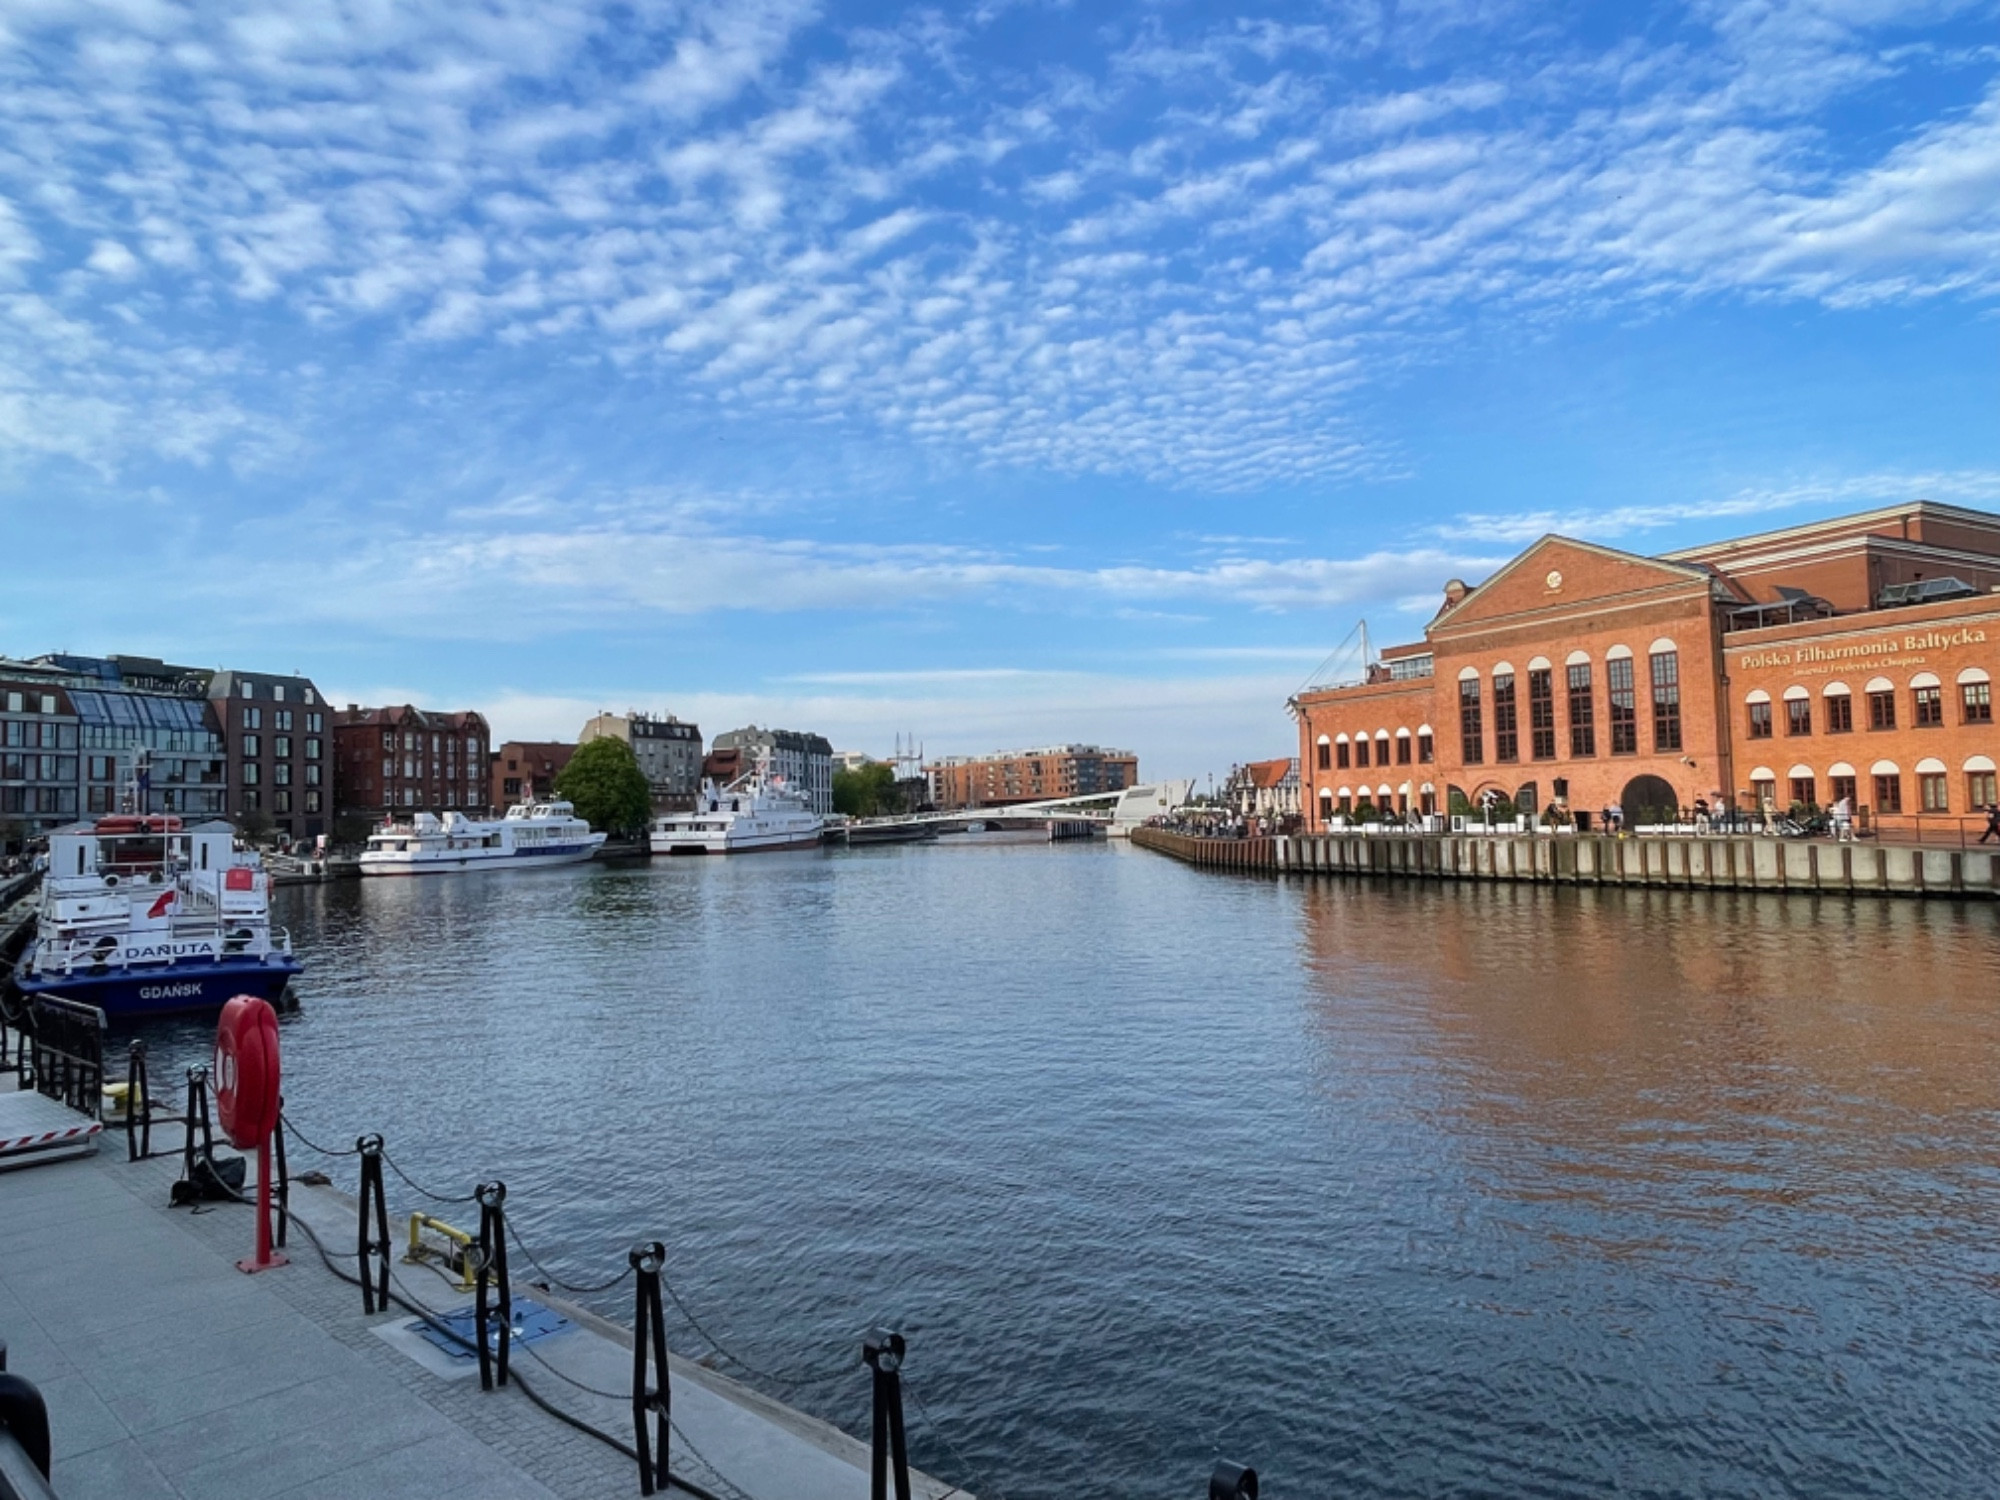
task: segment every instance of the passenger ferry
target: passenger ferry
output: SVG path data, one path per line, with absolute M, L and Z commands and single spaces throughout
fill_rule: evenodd
M 273 933 L 269 918 L 269 878 L 254 851 L 237 848 L 234 828 L 219 820 L 186 828 L 178 817 L 113 815 L 53 832 L 49 839 L 48 868 L 40 891 L 36 937 L 17 965 L 14 982 L 25 996 L 50 994 L 96 1006 L 111 1020 L 214 1010 L 241 993 L 279 1003 L 289 982 L 303 970 L 284 931 Z
M 825 822 L 800 794 L 790 790 L 782 777 L 768 777 L 760 768 L 747 773 L 723 787 L 705 778 L 694 810 L 663 815 L 653 820 L 648 847 L 654 855 L 723 854 L 817 847 Z
M 404 822 L 388 822 L 369 838 L 358 863 L 363 876 L 451 873 L 480 869 L 523 869 L 589 860 L 607 837 L 576 816 L 568 801 L 526 802 L 510 807 L 500 820 L 475 820 L 450 810 L 441 818 L 425 811 Z

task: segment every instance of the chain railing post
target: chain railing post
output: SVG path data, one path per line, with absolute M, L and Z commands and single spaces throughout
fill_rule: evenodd
M 125 1119 L 129 1161 L 136 1161 L 150 1157 L 150 1093 L 147 1069 L 147 1048 L 144 1040 L 133 1040 L 129 1047 Z
M 636 1274 L 632 1402 L 640 1478 L 641 1494 L 648 1497 L 669 1486 L 669 1430 L 671 1403 L 661 1293 L 664 1245 L 656 1241 L 633 1246 L 627 1259 Z M 647 1373 L 649 1354 L 658 1386 L 649 1385 Z M 646 1414 L 653 1413 L 654 1431 L 650 1442 Z
M 283 1098 L 280 1094 L 278 1118 L 272 1132 L 273 1156 L 275 1173 L 274 1190 L 274 1208 L 275 1214 L 274 1245 L 279 1248 L 286 1248 L 289 1214 L 289 1178 L 285 1142 L 285 1127 L 283 1111 Z
M 479 1184 L 475 1193 L 481 1209 L 479 1236 L 479 1266 L 476 1285 L 476 1327 L 482 1390 L 507 1385 L 511 1342 L 511 1298 L 507 1267 L 504 1203 L 506 1195 L 505 1183 L 497 1181 Z M 488 1299 L 489 1281 L 496 1287 L 499 1325 L 497 1340 L 497 1381 L 494 1351 L 490 1348 Z
M 185 1135 L 183 1157 L 183 1180 L 192 1184 L 197 1157 L 196 1134 L 198 1126 L 202 1137 L 202 1155 L 213 1160 L 213 1136 L 208 1107 L 208 1074 L 205 1066 L 195 1065 L 187 1068 L 187 1102 L 185 1114 Z
M 896 1500 L 912 1500 L 902 1407 L 900 1371 L 907 1345 L 901 1334 L 880 1328 L 871 1330 L 864 1340 L 863 1361 L 872 1368 L 873 1410 L 870 1500 L 888 1500 L 888 1478 L 893 1472 Z
M 389 1257 L 390 1245 L 383 1179 L 383 1138 L 378 1134 L 368 1134 L 357 1138 L 356 1147 L 360 1160 L 360 1174 L 357 1267 L 364 1297 L 364 1313 L 370 1315 L 388 1308 Z M 371 1255 L 375 1263 L 371 1275 Z M 374 1232 L 371 1236 L 371 1214 Z

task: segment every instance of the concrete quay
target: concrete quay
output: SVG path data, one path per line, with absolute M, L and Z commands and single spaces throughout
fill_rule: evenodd
M 96 1156 L 0 1174 L 0 1338 L 7 1340 L 9 1370 L 37 1384 L 50 1409 L 54 1491 L 65 1500 L 404 1500 L 564 1500 L 638 1494 L 634 1462 L 533 1406 L 516 1385 L 483 1393 L 472 1361 L 458 1369 L 413 1336 L 405 1310 L 364 1317 L 359 1291 L 331 1274 L 295 1223 L 286 1267 L 251 1276 L 235 1269 L 254 1237 L 254 1210 L 226 1202 L 197 1212 L 167 1206 L 179 1153 L 128 1163 L 122 1136 L 111 1135 Z M 673 1474 L 727 1500 L 860 1500 L 868 1494 L 867 1446 L 692 1362 L 670 1356 Z M 513 1364 L 545 1400 L 631 1444 L 630 1334 L 527 1284 L 532 1269 L 518 1266 L 514 1291 L 558 1310 L 575 1326 L 513 1353 Z M 292 1183 L 292 1209 L 351 1273 L 356 1210 L 344 1193 Z M 425 1269 L 395 1264 L 396 1284 L 433 1311 L 452 1311 L 471 1301 Z M 913 1473 L 914 1492 L 928 1500 L 965 1493 Z M 155 1148 L 178 1145 L 179 1129 L 155 1127 Z M 854 1379 L 866 1389 L 856 1338 Z
M 1425 879 L 1527 882 L 1572 885 L 1991 899 L 2000 894 L 2000 853 L 1988 850 L 1746 836 L 1652 835 L 1625 837 L 1561 834 L 1337 834 L 1226 838 L 1200 837 L 1142 828 L 1132 834 L 1133 843 L 1203 867 L 1277 873 L 1342 874 Z

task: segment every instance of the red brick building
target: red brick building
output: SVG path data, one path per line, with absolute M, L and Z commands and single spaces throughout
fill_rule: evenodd
M 332 734 L 335 748 L 335 788 L 338 816 L 379 819 L 390 813 L 458 811 L 482 816 L 489 806 L 488 747 L 490 735 L 486 721 L 477 711 L 431 712 L 408 705 L 367 709 L 353 704 L 333 714 Z
M 525 800 L 543 800 L 552 796 L 554 779 L 566 766 L 578 747 L 575 743 L 508 741 L 497 748 L 491 759 L 489 800 L 496 813 Z
M 1475 589 L 1453 579 L 1423 641 L 1385 650 L 1360 682 L 1308 690 L 1295 698 L 1308 820 L 1314 828 L 1360 808 L 1436 812 L 1477 805 L 1490 793 L 1533 814 L 1553 804 L 1594 822 L 1603 806 L 1618 805 L 1633 822 L 1651 808 L 1688 808 L 1698 796 L 1746 808 L 1828 805 L 1844 795 L 1878 821 L 1955 818 L 1994 804 L 2000 741 L 1992 721 L 1991 682 L 2000 658 L 2000 516 L 1917 502 L 1649 558 L 1553 535 L 1536 542 Z

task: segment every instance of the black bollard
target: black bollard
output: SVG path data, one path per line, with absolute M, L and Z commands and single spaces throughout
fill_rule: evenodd
M 198 1127 L 202 1138 L 201 1154 L 213 1160 L 213 1137 L 208 1104 L 208 1074 L 205 1066 L 195 1065 L 186 1070 L 188 1090 L 185 1117 L 185 1133 L 183 1169 L 183 1179 L 192 1184 L 197 1157 L 196 1134 Z
M 125 1124 L 128 1147 L 128 1161 L 136 1161 L 150 1157 L 150 1094 L 146 1062 L 147 1050 L 144 1040 L 133 1040 L 129 1047 Z
M 16 1442 L 45 1481 L 49 1478 L 51 1466 L 51 1441 L 46 1404 L 35 1384 L 18 1375 L 0 1373 L 0 1432 L 5 1432 Z
M 389 1256 L 390 1245 L 383 1180 L 383 1139 L 378 1133 L 358 1137 L 356 1145 L 360 1160 L 359 1216 L 357 1267 L 364 1297 L 364 1314 L 388 1310 Z M 371 1209 L 376 1233 L 370 1236 Z M 370 1256 L 375 1256 L 375 1269 L 371 1276 Z
M 1209 1500 L 1258 1500 L 1258 1479 L 1256 1470 L 1224 1460 L 1217 1463 L 1209 1481 Z
M 503 1181 L 478 1184 L 476 1195 L 482 1211 L 478 1242 L 480 1258 L 476 1284 L 476 1330 L 482 1390 L 507 1385 L 511 1344 L 511 1298 L 507 1268 L 504 1205 L 506 1190 Z M 498 1319 L 497 1382 L 495 1376 L 495 1358 L 489 1346 L 488 1320 L 488 1296 L 489 1280 L 496 1286 Z
M 871 1459 L 871 1500 L 888 1500 L 887 1476 L 891 1470 L 894 1476 L 896 1500 L 912 1500 L 902 1409 L 900 1371 L 907 1345 L 899 1333 L 879 1328 L 871 1331 L 864 1340 L 863 1359 L 873 1372 L 873 1425 Z
M 660 1285 L 664 1259 L 664 1244 L 657 1241 L 634 1245 L 627 1258 L 636 1275 L 632 1401 L 642 1496 L 651 1496 L 669 1484 L 669 1445 L 670 1391 Z M 647 1369 L 649 1352 L 657 1379 L 657 1388 L 648 1384 Z M 653 1442 L 649 1439 L 646 1417 L 649 1410 L 654 1416 Z
M 279 1117 L 272 1131 L 274 1154 L 273 1158 L 275 1177 L 273 1202 L 275 1217 L 273 1243 L 278 1248 L 286 1248 L 289 1213 L 289 1179 L 285 1143 L 285 1130 L 282 1095 L 279 1096 Z

